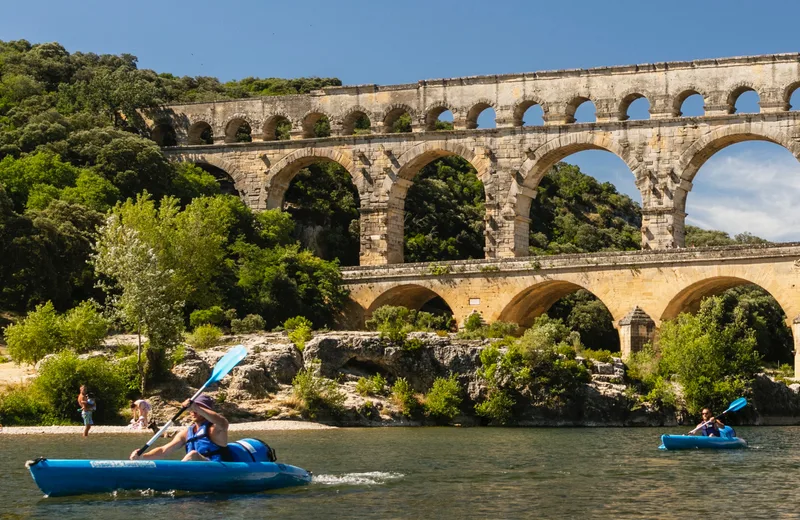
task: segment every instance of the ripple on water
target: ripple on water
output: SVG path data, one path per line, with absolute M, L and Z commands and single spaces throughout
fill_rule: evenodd
M 377 472 L 347 473 L 340 475 L 333 475 L 329 474 L 317 475 L 313 477 L 312 483 L 323 485 L 381 485 L 391 481 L 400 479 L 405 476 L 401 473 L 385 472 Z

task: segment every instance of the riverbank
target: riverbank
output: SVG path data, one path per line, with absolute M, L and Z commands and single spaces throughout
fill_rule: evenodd
M 246 431 L 275 431 L 336 429 L 337 427 L 314 422 L 283 420 L 278 421 L 259 421 L 231 424 L 229 428 L 229 432 Z M 17 426 L 0 428 L 0 435 L 40 435 L 44 434 L 61 435 L 79 435 L 83 432 L 84 426 Z M 91 427 L 90 434 L 140 434 L 144 437 L 152 436 L 153 432 L 149 430 L 132 430 L 125 426 L 108 426 L 99 425 Z M 168 432 L 179 431 L 185 427 L 175 426 L 170 428 Z

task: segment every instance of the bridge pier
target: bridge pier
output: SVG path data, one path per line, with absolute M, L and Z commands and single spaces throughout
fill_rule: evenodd
M 629 358 L 631 354 L 641 351 L 647 343 L 653 344 L 656 328 L 654 320 L 639 307 L 635 306 L 629 313 L 618 322 L 619 328 L 621 357 L 625 359 Z

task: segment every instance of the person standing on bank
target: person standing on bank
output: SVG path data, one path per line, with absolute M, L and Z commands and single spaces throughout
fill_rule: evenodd
M 96 408 L 96 404 L 93 398 L 90 397 L 85 385 L 80 385 L 80 392 L 77 399 L 82 417 L 84 425 L 83 437 L 88 437 L 89 430 L 93 424 L 92 415 L 93 412 Z
M 229 424 L 225 417 L 213 410 L 213 399 L 201 393 L 188 409 L 192 418 L 192 423 L 185 429 L 180 432 L 167 444 L 153 449 L 138 456 L 138 449 L 133 451 L 130 456 L 130 460 L 162 458 L 185 445 L 186 451 L 183 461 L 221 461 L 227 458 L 228 430 Z M 188 400 L 181 406 L 188 406 Z

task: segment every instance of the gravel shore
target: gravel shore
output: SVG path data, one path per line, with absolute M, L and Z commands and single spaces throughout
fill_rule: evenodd
M 337 427 L 317 423 L 300 421 L 281 420 L 279 421 L 262 421 L 231 424 L 229 430 L 233 432 L 240 431 L 265 431 L 333 429 Z M 83 431 L 83 426 L 32 426 L 28 427 L 0 427 L 0 435 L 29 435 L 52 434 L 71 434 L 80 435 Z M 124 426 L 100 426 L 92 426 L 89 434 L 138 434 L 146 437 L 154 435 L 151 430 L 132 430 Z M 184 427 L 173 427 L 169 431 L 179 431 Z

